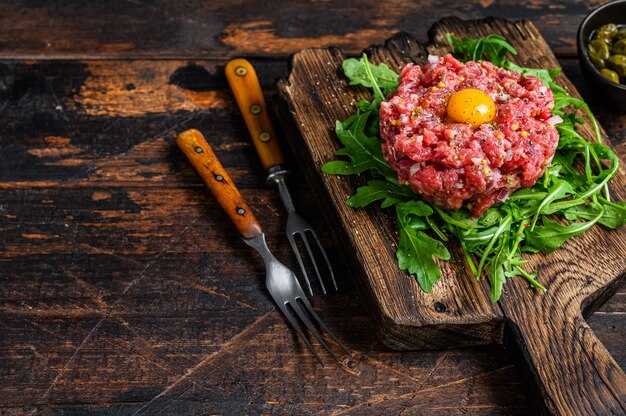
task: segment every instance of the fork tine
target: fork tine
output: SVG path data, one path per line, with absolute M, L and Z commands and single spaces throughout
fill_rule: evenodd
M 297 301 L 297 297 L 295 304 L 291 304 L 292 308 L 300 318 L 304 324 L 320 343 L 333 357 L 336 361 L 340 362 L 339 358 L 338 358 L 323 339 L 310 320 Z
M 287 307 L 286 304 L 282 304 L 278 303 L 279 307 L 291 325 L 296 331 L 309 350 L 315 357 L 323 367 L 325 367 L 324 363 L 317 353 L 315 351 L 313 347 L 303 332 L 300 328 L 295 319 Z M 309 325 L 304 324 L 310 329 Z M 297 312 L 296 312 L 299 316 L 301 315 Z M 293 306 L 291 307 L 296 310 Z
M 313 229 L 309 228 L 308 230 L 313 236 L 326 262 L 327 268 L 330 274 L 333 285 L 336 291 L 338 291 L 338 287 L 335 279 L 333 270 L 331 266 L 331 264 L 327 255 L 323 247 L 319 238 L 316 233 Z
M 327 294 L 326 289 L 324 284 L 316 261 L 308 241 L 308 239 L 306 235 L 306 231 L 304 231 L 299 234 L 301 237 L 309 255 L 320 284 L 322 289 L 323 294 Z
M 301 256 L 293 235 L 288 235 L 288 239 L 294 253 L 295 253 L 298 263 L 306 281 L 309 292 L 312 297 L 313 293 L 309 278 Z
M 351 358 L 353 356 L 349 351 L 337 338 L 321 319 L 314 310 L 309 302 L 307 298 L 299 298 L 305 306 L 307 310 L 315 319 L 320 326 Z

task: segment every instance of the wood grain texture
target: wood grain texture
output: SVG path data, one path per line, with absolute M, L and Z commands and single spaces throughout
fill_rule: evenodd
M 395 255 L 394 221 L 375 208 L 352 210 L 345 205 L 346 196 L 353 194 L 360 179 L 319 174 L 322 163 L 333 159 L 337 141 L 332 130 L 334 120 L 347 118 L 357 98 L 340 75 L 343 56 L 337 49 L 309 49 L 292 56 L 290 77 L 277 85 L 286 107 L 285 117 L 291 117 L 300 141 L 293 143 L 294 150 L 309 172 L 309 179 L 318 192 L 327 195 L 330 220 L 341 225 L 346 254 L 358 269 L 363 280 L 364 292 L 374 305 L 379 334 L 386 345 L 398 349 L 425 348 L 439 345 L 452 346 L 458 343 L 501 341 L 500 326 L 494 324 L 501 310 L 490 311 L 486 291 L 474 289 L 475 281 L 468 276 L 460 256 L 441 269 L 455 275 L 454 279 L 443 277 L 430 294 L 423 293 L 411 278 L 398 270 Z M 506 286 L 500 306 L 505 317 L 509 343 L 515 342 L 529 368 L 547 411 L 552 414 L 618 414 L 626 412 L 626 375 L 589 329 L 582 317 L 582 309 L 592 310 L 615 291 L 626 276 L 626 229 L 611 231 L 595 226 L 591 231 L 571 241 L 550 256 L 530 255 L 531 264 L 540 270 L 540 278 L 550 288 L 546 294 L 532 292 L 519 278 Z M 433 42 L 428 48 L 431 53 L 446 53 L 449 47 L 444 35 L 449 32 L 464 36 L 479 36 L 496 33 L 504 35 L 521 53 L 515 59 L 526 67 L 555 68 L 558 62 L 535 27 L 526 22 L 511 23 L 497 19 L 471 21 L 449 18 L 438 22 L 429 33 Z M 424 63 L 424 50 L 407 35 L 398 35 L 382 46 L 371 48 L 368 52 L 374 61 L 384 61 L 392 68 L 399 68 L 407 62 Z M 614 195 L 620 201 L 626 198 L 624 172 L 622 168 L 610 187 Z M 478 337 L 471 331 L 461 330 L 464 321 L 483 323 Z M 572 84 L 563 75 L 557 80 L 575 96 L 579 95 Z M 594 137 L 589 121 L 585 126 L 584 135 Z M 451 311 L 453 319 L 447 314 L 449 304 L 456 301 L 458 307 Z M 447 336 L 449 331 L 456 333 L 454 339 Z
M 551 2 L 539 0 L 529 2 L 484 0 L 460 3 L 454 0 L 431 2 L 403 0 L 386 1 L 364 0 L 347 2 L 338 0 L 319 2 L 295 1 L 286 3 L 278 0 L 261 2 L 248 0 L 232 2 L 190 0 L 179 2 L 156 1 L 150 2 L 122 2 L 110 0 L 93 3 L 77 0 L 55 4 L 39 1 L 6 3 L 0 6 L 0 52 L 15 59 L 98 59 L 118 57 L 195 58 L 204 56 L 225 59 L 242 55 L 284 57 L 303 48 L 339 46 L 348 53 L 353 54 L 402 30 L 424 42 L 427 29 L 442 16 L 454 15 L 467 19 L 496 16 L 512 19 L 532 18 L 549 41 L 552 48 L 562 55 L 575 56 L 575 33 L 580 22 L 591 9 L 607 1 L 604 0 L 584 1 L 580 0 Z
M 224 77 L 225 55 L 250 54 L 271 108 L 276 78 L 287 76 L 286 54 L 310 46 L 326 46 L 338 41 L 353 54 L 403 28 L 424 41 L 427 28 L 447 10 L 469 18 L 487 14 L 532 18 L 559 53 L 561 65 L 599 117 L 622 158 L 626 157 L 626 117 L 610 109 L 582 79 L 573 52 L 573 32 L 592 2 L 551 2 L 470 4 L 410 2 L 408 15 L 393 15 L 385 22 L 380 14 L 404 3 L 349 2 L 295 3 L 273 10 L 270 23 L 258 24 L 258 17 L 269 11 L 259 3 L 234 3 L 189 1 L 170 3 L 76 1 L 56 2 L 28 1 L 1 5 L 0 102 L 0 415 L 103 415 L 163 414 L 390 415 L 527 415 L 533 412 L 524 388 L 530 381 L 517 371 L 507 351 L 496 345 L 433 351 L 396 352 L 385 347 L 376 337 L 368 305 L 352 284 L 353 270 L 344 263 L 331 225 L 322 217 L 322 205 L 304 178 L 304 171 L 288 147 L 283 150 L 292 175 L 290 187 L 298 211 L 313 224 L 330 256 L 340 287 L 340 294 L 313 298 L 316 311 L 357 356 L 353 373 L 333 368 L 321 369 L 275 309 L 263 288 L 264 270 L 258 256 L 243 244 L 174 141 L 176 133 L 192 127 L 201 129 L 262 224 L 273 253 L 290 268 L 299 267 L 283 234 L 286 220 L 278 193 L 265 185 L 265 175 Z M 622 368 L 626 368 L 626 293 L 624 287 L 588 319 L 589 325 Z M 238 30 L 231 45 L 220 44 L 221 26 L 232 23 Z M 364 20 L 352 19 L 353 12 L 370 15 Z M 205 10 L 224 10 L 222 15 Z

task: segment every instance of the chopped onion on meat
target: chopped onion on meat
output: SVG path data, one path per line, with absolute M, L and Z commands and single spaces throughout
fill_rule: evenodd
M 557 115 L 554 115 L 552 116 L 545 121 L 549 124 L 554 125 L 564 122 L 561 116 Z
M 428 55 L 428 62 L 432 64 L 436 64 L 439 63 L 439 56 L 437 55 Z

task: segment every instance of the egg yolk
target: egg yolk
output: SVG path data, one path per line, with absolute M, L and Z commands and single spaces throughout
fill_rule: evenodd
M 447 107 L 447 113 L 450 118 L 457 122 L 462 123 L 469 124 L 476 128 L 482 124 L 491 122 L 495 118 L 496 109 L 494 101 L 485 93 L 477 89 L 469 88 L 457 91 L 450 98 Z

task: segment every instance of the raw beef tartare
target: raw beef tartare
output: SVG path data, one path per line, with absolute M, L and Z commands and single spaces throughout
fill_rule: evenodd
M 402 71 L 397 92 L 391 95 L 380 107 L 380 129 L 384 156 L 397 173 L 400 183 L 406 183 L 426 200 L 446 209 L 459 209 L 465 202 L 474 217 L 478 217 L 494 204 L 503 201 L 516 189 L 533 186 L 553 158 L 559 137 L 555 125 L 560 119 L 550 114 L 555 102 L 552 93 L 538 78 L 499 68 L 486 61 L 461 63 L 450 54 L 442 58 L 430 56 L 427 64 L 422 67 L 408 64 Z

